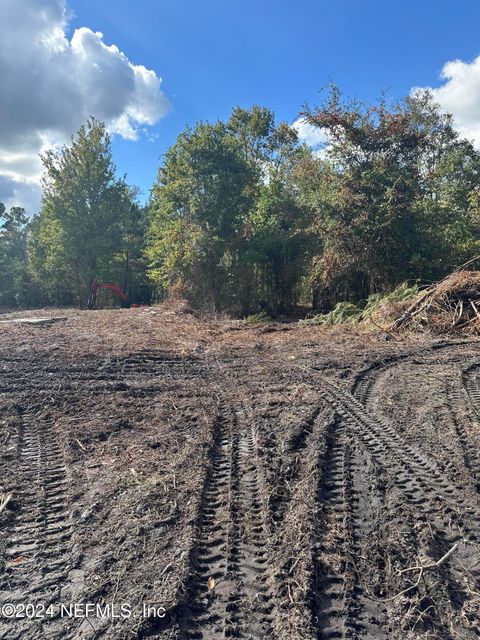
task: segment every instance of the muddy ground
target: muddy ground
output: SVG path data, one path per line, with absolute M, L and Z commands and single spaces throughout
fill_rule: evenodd
M 236 320 L 201 320 L 180 306 L 89 312 L 62 310 L 1 315 L 3 321 L 23 315 L 66 318 L 50 325 L 0 324 L 0 561 L 0 638 L 9 640 L 76 639 L 215 639 L 226 638 L 305 640 L 339 638 L 448 639 L 469 640 L 480 636 L 480 457 L 480 341 L 298 326 L 293 323 L 251 328 Z

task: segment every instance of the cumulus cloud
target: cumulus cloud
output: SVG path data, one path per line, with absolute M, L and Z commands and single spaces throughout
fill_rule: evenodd
M 304 142 L 313 148 L 316 148 L 325 145 L 328 141 L 326 133 L 324 130 L 308 123 L 304 119 L 300 118 L 294 122 L 292 126 L 297 132 L 300 141 Z
M 110 132 L 134 140 L 145 127 L 155 124 L 168 110 L 169 104 L 161 89 L 161 80 L 154 71 L 132 63 L 116 45 L 106 45 L 102 34 L 85 27 L 77 29 L 68 37 L 68 17 L 66 0 L 0 0 L 0 147 L 0 201 L 32 207 L 29 213 L 34 213 L 39 203 L 39 180 L 42 168 L 37 154 L 48 148 L 65 143 L 86 119 L 92 115 L 106 123 Z
M 465 62 L 461 60 L 448 61 L 443 67 L 440 77 L 444 81 L 442 85 L 434 88 L 428 87 L 431 92 L 444 111 L 451 113 L 454 117 L 455 124 L 461 134 L 474 142 L 475 146 L 480 147 L 480 55 L 471 62 Z

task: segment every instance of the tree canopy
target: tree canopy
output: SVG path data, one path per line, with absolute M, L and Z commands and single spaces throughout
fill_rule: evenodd
M 121 284 L 132 300 L 145 301 L 174 294 L 187 297 L 195 307 L 241 315 L 263 311 L 271 315 L 290 314 L 301 305 L 328 311 L 340 301 L 358 302 L 374 293 L 388 290 L 407 280 L 426 282 L 442 277 L 453 268 L 480 253 L 480 152 L 456 132 L 450 115 L 443 113 L 428 92 L 418 92 L 392 104 L 381 98 L 374 106 L 344 99 L 337 87 L 332 87 L 320 106 L 306 107 L 299 117 L 320 131 L 326 144 L 314 150 L 299 141 L 296 129 L 285 122 L 276 122 L 274 113 L 266 107 L 234 108 L 228 120 L 186 127 L 164 156 L 147 207 L 139 207 L 136 192 L 116 170 L 105 125 L 90 118 L 67 146 L 44 154 L 43 201 L 39 215 L 28 221 L 22 209 L 0 207 L 0 304 L 4 306 L 77 302 L 84 304 L 92 277 Z
M 68 301 L 75 298 L 81 305 L 85 305 L 91 281 L 95 277 L 101 280 L 118 280 L 128 287 L 129 270 L 134 260 L 140 258 L 143 236 L 142 215 L 135 201 L 135 191 L 128 187 L 124 178 L 117 178 L 111 152 L 110 139 L 103 123 L 90 119 L 77 133 L 70 146 L 65 146 L 59 151 L 48 151 L 42 157 L 44 167 L 42 208 L 39 217 L 35 222 L 30 247 L 30 268 L 35 280 L 57 302 Z

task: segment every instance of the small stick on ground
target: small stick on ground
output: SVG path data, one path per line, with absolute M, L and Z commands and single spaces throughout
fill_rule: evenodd
M 12 498 L 12 494 L 9 494 L 0 506 L 0 513 L 4 512 L 3 511 L 7 506 L 11 500 Z
M 472 307 L 475 312 L 477 318 L 480 319 L 480 313 L 477 307 L 473 301 L 474 300 L 470 300 L 470 303 Z
M 384 599 L 371 598 L 379 602 L 388 602 L 392 601 L 416 588 L 419 584 L 423 575 L 426 570 L 438 567 L 447 560 L 450 556 L 459 547 L 457 542 L 453 547 L 442 556 L 438 561 L 425 565 L 418 565 L 404 569 L 399 572 L 401 574 L 406 572 L 418 570 L 419 572 L 417 579 L 415 583 L 391 597 Z
M 418 570 L 422 571 L 440 566 L 442 563 L 446 561 L 451 554 L 455 552 L 458 547 L 458 543 L 455 543 L 452 548 L 448 551 L 437 561 L 433 563 L 426 565 L 419 565 L 407 568 L 400 571 L 400 573 L 404 573 L 410 571 Z
M 86 451 L 85 447 L 82 444 L 78 438 L 75 438 L 76 441 L 80 447 L 83 451 Z

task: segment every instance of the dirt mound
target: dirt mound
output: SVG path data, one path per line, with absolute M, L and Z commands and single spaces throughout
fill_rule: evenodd
M 425 330 L 435 333 L 480 333 L 480 271 L 460 271 L 452 274 L 438 283 L 424 291 L 406 309 L 401 309 L 393 323 L 393 328 L 408 327 L 418 330 Z

